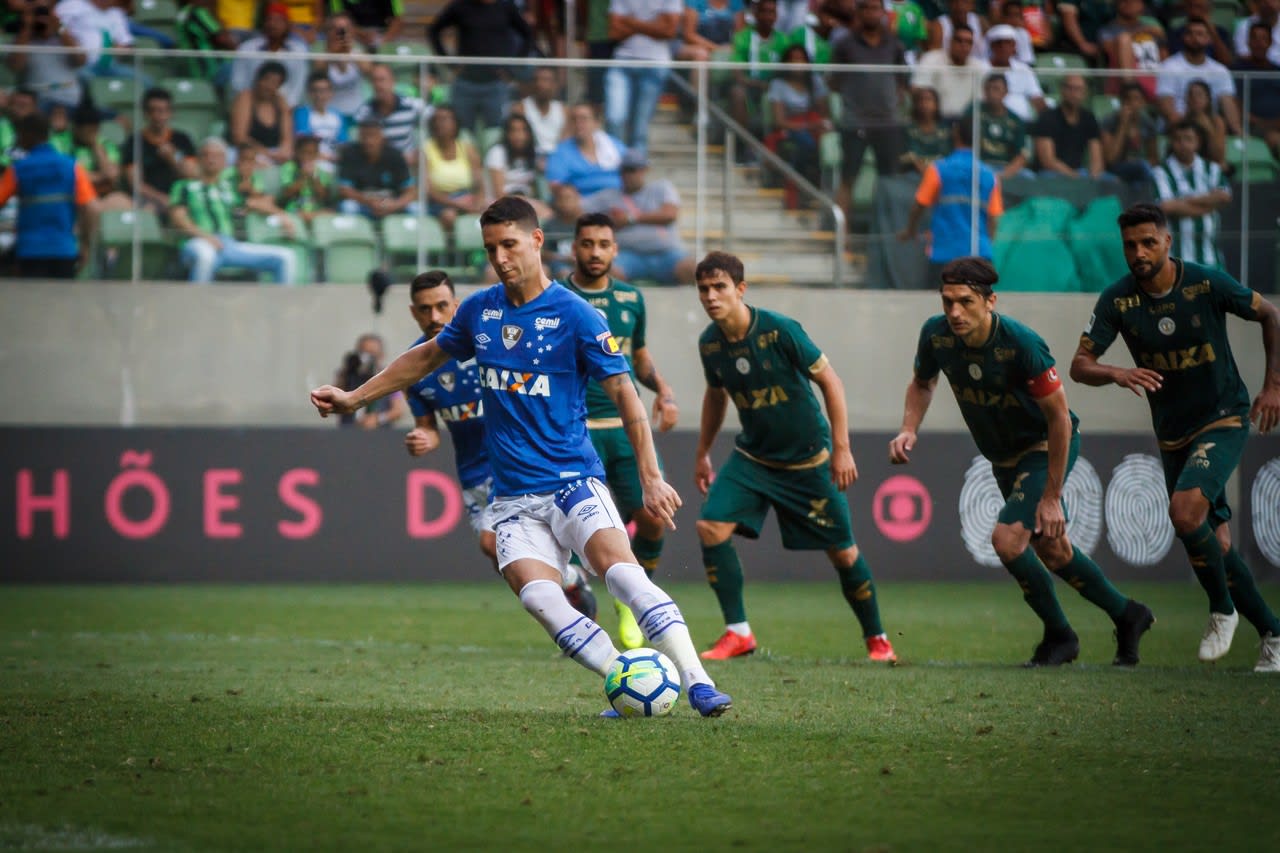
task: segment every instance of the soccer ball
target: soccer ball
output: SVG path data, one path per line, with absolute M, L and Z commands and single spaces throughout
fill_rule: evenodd
M 675 707 L 681 691 L 680 676 L 672 661 L 665 655 L 653 649 L 640 648 L 622 652 L 612 665 L 604 680 L 605 693 L 613 708 L 623 717 L 642 716 L 664 716 Z

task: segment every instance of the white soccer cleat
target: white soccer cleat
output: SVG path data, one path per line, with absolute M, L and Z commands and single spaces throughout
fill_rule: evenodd
M 1239 615 L 1237 610 L 1230 614 L 1210 613 L 1210 617 L 1201 641 L 1198 655 L 1200 660 L 1204 662 L 1216 661 L 1226 655 L 1230 648 L 1235 631 L 1239 622 Z
M 1260 644 L 1260 655 L 1253 671 L 1257 673 L 1280 673 L 1280 636 L 1268 633 L 1262 637 Z

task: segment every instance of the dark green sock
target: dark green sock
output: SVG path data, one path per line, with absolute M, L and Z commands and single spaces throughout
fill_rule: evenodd
M 864 638 L 872 637 L 884 633 L 881 624 L 875 587 L 868 564 L 860 553 L 858 559 L 849 567 L 836 566 L 843 594 L 856 616 L 862 628 Z
M 664 544 L 664 539 L 650 539 L 636 535 L 632 540 L 631 544 L 633 552 L 638 562 L 650 577 L 654 575 Z
M 742 567 L 732 541 L 730 540 L 714 546 L 702 546 L 703 561 L 708 581 L 716 595 L 726 624 L 738 623 L 747 621 L 743 596 L 744 579 Z
M 1198 581 L 1208 596 L 1211 611 L 1223 614 L 1232 614 L 1235 609 L 1227 583 L 1222 551 L 1217 536 L 1206 521 L 1197 529 L 1187 534 L 1178 535 L 1186 550 Z
M 1052 577 L 1033 550 L 1028 547 L 1015 559 L 1004 564 L 1023 590 L 1024 599 L 1031 608 L 1041 619 L 1047 631 L 1054 632 L 1069 630 L 1070 626 L 1054 592 Z
M 1250 569 L 1234 547 L 1229 549 L 1223 557 L 1226 576 L 1231 597 L 1241 613 L 1258 631 L 1260 635 L 1270 634 L 1280 637 L 1280 620 L 1268 606 L 1258 590 Z
M 1054 572 L 1082 595 L 1085 599 L 1102 609 L 1114 620 L 1122 614 L 1128 601 L 1110 582 L 1097 564 L 1077 547 L 1073 547 L 1073 558 L 1066 564 Z

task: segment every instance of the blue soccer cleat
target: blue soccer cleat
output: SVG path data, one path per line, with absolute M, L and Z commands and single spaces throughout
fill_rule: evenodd
M 598 715 L 602 718 L 620 719 L 621 715 L 618 711 L 612 708 L 607 708 Z
M 698 683 L 689 687 L 688 694 L 690 704 L 702 717 L 718 717 L 731 708 L 732 700 L 729 695 L 718 691 L 710 684 Z

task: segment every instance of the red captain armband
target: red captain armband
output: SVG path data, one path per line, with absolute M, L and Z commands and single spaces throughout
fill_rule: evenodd
M 1048 396 L 1062 387 L 1062 383 L 1055 367 L 1051 367 L 1040 375 L 1028 381 L 1028 389 L 1033 398 L 1040 399 Z

